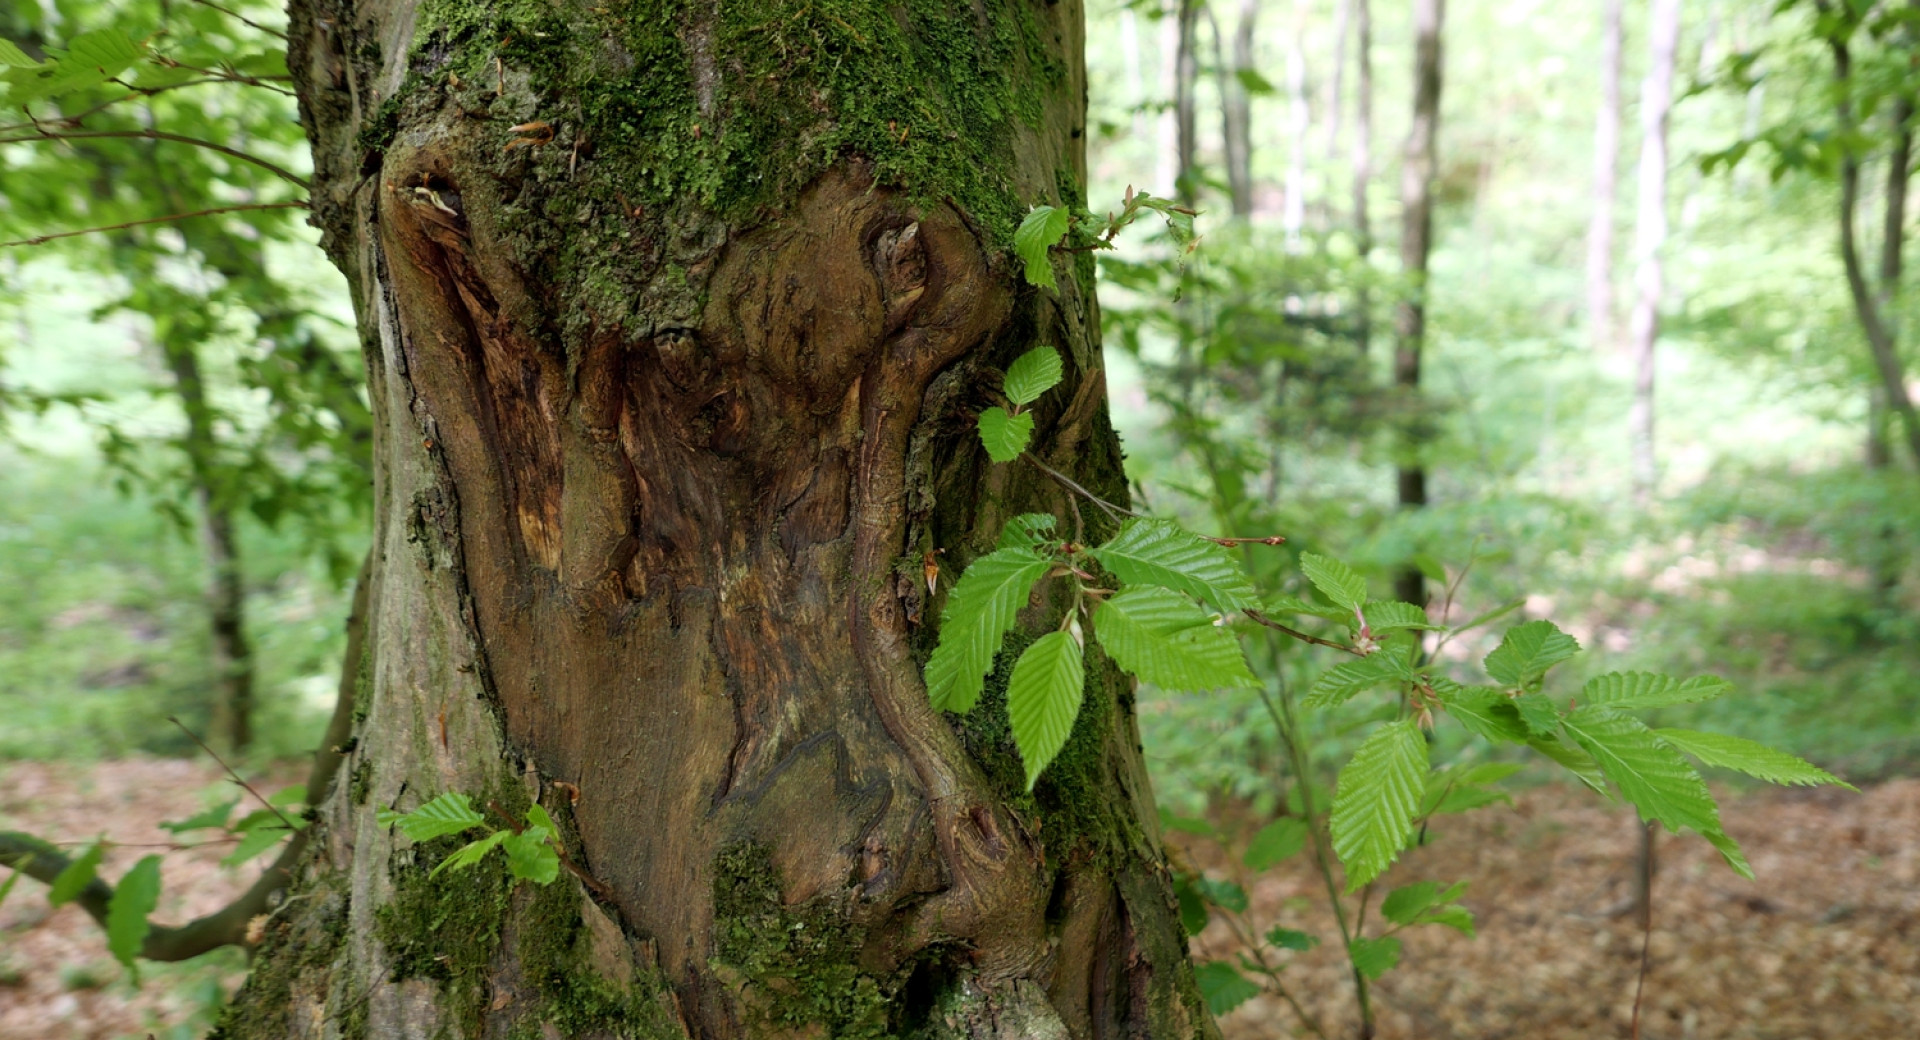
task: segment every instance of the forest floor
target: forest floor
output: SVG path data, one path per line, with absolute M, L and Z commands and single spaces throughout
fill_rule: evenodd
M 1766 790 L 1727 797 L 1726 828 L 1744 844 L 1760 881 L 1742 882 L 1700 839 L 1662 837 L 1642 1026 L 1645 1040 L 1829 1040 L 1920 1036 L 1920 779 L 1877 784 L 1858 796 L 1840 790 Z M 1643 937 L 1634 916 L 1617 912 L 1629 892 L 1637 838 L 1627 812 L 1577 790 L 1550 786 L 1523 791 L 1514 804 L 1447 819 L 1382 882 L 1472 880 L 1463 901 L 1477 916 L 1477 939 L 1430 927 L 1409 931 L 1402 963 L 1373 990 L 1381 1040 L 1627 1038 Z M 231 992 L 244 966 L 237 953 L 196 965 L 147 967 L 145 986 L 135 991 L 108 956 L 100 933 L 76 906 L 50 910 L 38 886 L 24 882 L 0 908 L 0 1040 L 200 1036 L 220 991 Z M 156 822 L 187 817 L 227 789 L 216 769 L 185 761 L 148 759 L 79 765 L 27 763 L 0 764 L 0 826 L 76 842 L 102 834 L 129 844 L 109 852 L 102 874 L 113 878 L 149 851 L 131 843 L 170 841 Z M 1314 909 L 1319 882 L 1302 855 L 1247 882 L 1255 931 L 1277 924 L 1333 936 L 1332 919 Z M 223 847 L 168 853 L 158 920 L 177 921 L 216 908 L 240 885 L 241 876 L 218 865 Z M 1354 1036 L 1351 984 L 1329 942 L 1290 963 L 1281 976 L 1332 1038 Z M 1282 999 L 1266 994 L 1222 1018 L 1226 1040 L 1307 1035 Z M 1178 835 L 1180 855 L 1219 878 L 1237 876 L 1228 851 L 1208 841 Z M 1201 957 L 1229 957 L 1237 944 L 1218 920 L 1194 942 Z

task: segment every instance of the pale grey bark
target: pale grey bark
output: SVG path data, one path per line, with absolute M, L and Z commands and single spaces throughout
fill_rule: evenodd
M 1600 64 L 1601 85 L 1594 139 L 1592 208 L 1587 238 L 1587 322 L 1590 337 L 1595 349 L 1606 350 L 1614 346 L 1614 216 L 1617 198 L 1617 176 L 1621 115 L 1622 0 L 1603 0 Z
M 1369 206 L 1369 193 L 1372 177 L 1373 98 L 1371 0 L 1353 0 L 1356 36 L 1356 68 L 1355 129 L 1352 147 L 1352 217 L 1356 249 L 1365 276 L 1373 245 Z M 1363 276 L 1356 290 L 1355 309 L 1355 342 L 1361 356 L 1369 354 L 1371 335 L 1371 293 L 1367 279 Z
M 1680 24 L 1681 0 L 1652 0 L 1648 47 L 1648 65 L 1640 91 L 1641 147 L 1639 161 L 1634 248 L 1635 262 L 1635 298 L 1629 322 L 1629 340 L 1634 369 L 1634 386 L 1629 418 L 1630 465 L 1634 500 L 1643 507 L 1651 502 L 1656 490 L 1658 475 L 1655 436 L 1655 370 L 1660 307 L 1664 289 L 1663 252 L 1667 237 L 1668 134 Z

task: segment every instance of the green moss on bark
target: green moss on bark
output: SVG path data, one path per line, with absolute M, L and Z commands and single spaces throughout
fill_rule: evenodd
M 490 855 L 475 866 L 429 878 L 432 868 L 468 842 L 466 836 L 441 837 L 412 847 L 411 863 L 396 865 L 392 900 L 376 911 L 376 934 L 388 957 L 390 979 L 397 982 L 416 977 L 441 983 L 444 1006 L 466 1036 L 476 1036 L 485 1007 L 487 977 L 500 946 L 511 903 L 514 882 L 501 855 Z
M 243 986 L 223 1010 L 208 1040 L 263 1040 L 294 1035 L 292 1024 L 294 986 L 309 971 L 320 981 L 314 988 L 325 993 L 346 933 L 348 914 L 347 897 L 326 879 L 313 882 L 300 897 L 302 908 L 283 919 L 267 924 L 261 944 L 254 950 L 252 970 Z

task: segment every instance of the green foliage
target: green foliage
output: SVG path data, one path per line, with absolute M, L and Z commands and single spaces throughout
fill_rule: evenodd
M 1301 558 L 1301 569 L 1308 579 L 1329 601 L 1349 611 L 1359 613 L 1367 600 L 1367 585 L 1365 579 L 1345 564 L 1313 553 L 1302 553 Z
M 1349 892 L 1368 883 L 1394 861 L 1411 836 L 1425 785 L 1428 763 L 1426 741 L 1411 718 L 1378 727 L 1340 772 L 1329 826 L 1333 847 L 1347 871 Z
M 1222 547 L 1165 520 L 1130 519 L 1112 539 L 1088 553 L 1124 583 L 1157 585 L 1187 594 L 1229 610 L 1252 606 L 1258 603 L 1250 581 L 1242 566 Z
M 1261 993 L 1260 987 L 1245 977 L 1229 963 L 1214 961 L 1195 965 L 1195 978 L 1210 1011 L 1216 1015 L 1226 1014 Z
M 430 880 L 447 871 L 465 870 L 481 863 L 496 848 L 504 849 L 509 876 L 545 886 L 558 879 L 560 830 L 544 808 L 535 803 L 527 809 L 525 825 L 508 829 L 490 828 L 485 835 L 452 850 L 428 874 Z M 411 842 L 425 843 L 486 826 L 484 815 L 473 809 L 469 798 L 460 792 L 446 792 L 406 814 L 382 807 L 375 814 L 381 827 L 397 827 Z
M 455 834 L 484 824 L 484 817 L 472 807 L 468 796 L 458 792 L 445 792 L 412 811 L 403 813 L 384 808 L 377 811 L 377 822 L 383 827 L 398 827 L 410 841 L 423 842 L 446 835 Z
M 1025 277 L 1032 285 L 1057 288 L 1049 257 L 1050 250 L 1065 238 L 1071 222 L 1071 213 L 1067 208 L 1042 205 L 1034 207 L 1021 222 L 1014 235 L 1014 250 L 1024 263 Z
M 94 880 L 105 851 L 104 842 L 94 842 L 79 856 L 72 859 L 56 878 L 48 890 L 48 901 L 53 906 L 58 907 L 73 901 Z
M 1580 650 L 1578 643 L 1548 621 L 1541 620 L 1523 623 L 1509 630 L 1498 647 L 1486 657 L 1484 665 L 1489 675 L 1509 687 L 1526 687 L 1537 683 L 1550 668 L 1575 656 Z
M 157 855 L 145 856 L 119 880 L 109 905 L 106 927 L 109 949 L 113 956 L 131 971 L 135 970 L 135 960 L 150 929 L 148 917 L 157 906 L 161 885 L 161 857 Z
M 1035 348 L 1016 359 L 1006 371 L 1003 388 L 1008 399 L 1017 407 L 1030 404 L 1059 383 L 1063 376 L 1063 363 L 1056 349 L 1044 346 Z
M 1034 417 L 1029 411 L 1013 414 L 995 405 L 982 411 L 978 420 L 981 442 L 994 462 L 1003 463 L 1012 461 L 1024 451 L 1030 442 L 1034 427 Z
M 1309 837 L 1308 823 L 1299 817 L 1284 817 L 1262 827 L 1249 843 L 1242 860 L 1250 870 L 1263 871 L 1300 852 L 1306 847 Z
M 1638 710 L 1705 701 L 1720 697 L 1731 691 L 1732 684 L 1714 676 L 1699 676 L 1681 680 L 1669 676 L 1638 672 L 1617 672 L 1604 674 L 1590 679 L 1583 688 L 1579 700 L 1585 706 L 1614 708 L 1620 710 Z
M 1085 680 L 1082 646 L 1070 632 L 1056 631 L 1039 637 L 1023 652 L 1014 667 L 1008 686 L 1008 712 L 1015 742 L 1025 766 L 1027 787 L 1030 791 L 1041 773 L 1065 744 L 1080 710 Z
M 1729 769 L 1775 784 L 1806 786 L 1832 784 L 1852 790 L 1858 790 L 1832 774 L 1788 753 L 1740 737 L 1679 729 L 1658 729 L 1653 733 L 1660 741 L 1710 766 Z
M 1319 939 L 1303 931 L 1276 926 L 1268 931 L 1263 938 L 1275 948 L 1300 952 L 1307 952 L 1319 946 Z
M 1470 912 L 1456 902 L 1467 886 L 1463 881 L 1443 889 L 1438 882 L 1422 881 L 1402 886 L 1389 893 L 1380 905 L 1380 913 L 1387 920 L 1400 927 L 1434 924 L 1452 928 L 1471 938 L 1474 934 L 1473 918 Z
M 1387 936 L 1372 938 L 1356 938 L 1349 943 L 1348 952 L 1354 969 L 1369 979 L 1377 980 L 1399 963 L 1402 950 L 1402 941 L 1396 937 Z
M 1146 585 L 1131 587 L 1101 603 L 1092 616 L 1100 645 L 1123 669 L 1166 690 L 1195 691 L 1257 685 L 1234 635 L 1198 608 L 1191 599 L 1163 587 Z
M 973 708 L 1005 635 L 1013 626 L 1017 612 L 1025 606 L 1035 583 L 1052 567 L 1051 559 L 1027 548 L 1005 548 L 983 556 L 967 567 L 951 591 L 942 617 L 940 641 L 926 667 L 926 683 L 935 709 L 965 713 Z

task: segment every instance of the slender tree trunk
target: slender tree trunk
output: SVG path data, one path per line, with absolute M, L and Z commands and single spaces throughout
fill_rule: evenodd
M 1407 289 L 1395 307 L 1394 383 L 1413 399 L 1419 395 L 1425 329 L 1429 260 L 1432 232 L 1432 186 L 1435 172 L 1443 70 L 1442 37 L 1445 0 L 1414 0 L 1415 55 L 1413 116 L 1403 153 L 1401 183 L 1402 217 L 1400 256 Z M 1423 508 L 1428 501 L 1426 471 L 1418 455 L 1422 449 L 1417 437 L 1408 437 L 1397 470 L 1398 503 L 1402 511 Z M 1425 579 L 1419 570 L 1409 564 L 1396 577 L 1396 593 L 1404 602 L 1425 604 Z
M 1346 61 L 1353 18 L 1353 10 L 1356 0 L 1338 0 L 1335 12 L 1334 40 L 1332 52 L 1333 65 L 1328 89 L 1325 148 L 1325 164 L 1330 170 L 1337 165 L 1339 157 L 1339 139 L 1343 129 L 1344 111 L 1344 84 Z
M 1612 349 L 1614 342 L 1614 290 L 1613 281 L 1614 215 L 1617 193 L 1617 175 L 1621 114 L 1622 0 L 1604 0 L 1602 20 L 1601 75 L 1601 100 L 1596 119 L 1594 154 L 1593 208 L 1587 238 L 1587 310 L 1589 334 L 1596 350 Z
M 1118 442 L 1108 422 L 1092 286 L 1083 264 L 1060 261 L 1058 293 L 1025 286 L 1008 254 L 1013 228 L 1031 203 L 1074 203 L 1085 177 L 1083 29 L 1079 4 L 780 4 L 638 10 L 470 4 L 451 23 L 415 0 L 297 0 L 290 57 L 315 149 L 314 218 L 357 297 L 375 417 L 377 508 L 363 701 L 344 783 L 319 808 L 314 845 L 220 1029 L 222 1037 L 464 1036 L 1216 1037 L 1188 966 L 1125 679 L 1096 659 L 1075 736 L 1030 795 L 1009 741 L 1000 674 L 972 717 L 936 714 L 920 677 L 942 606 L 921 581 L 926 552 L 961 568 L 1020 511 L 1070 516 L 1062 491 L 1031 466 L 990 464 L 971 423 L 992 398 L 992 372 L 1037 342 L 1058 345 L 1068 377 L 1040 406 L 1033 453 L 1107 497 L 1126 497 Z M 536 801 L 558 816 L 571 857 L 594 881 L 515 886 L 497 856 L 459 874 L 428 875 L 459 840 L 410 844 L 378 823 L 376 808 L 410 809 L 449 790 L 513 817 Z M 1055 625 L 1064 607 L 1043 585 L 1016 640 Z
M 212 643 L 214 672 L 211 730 L 212 741 L 224 750 L 241 751 L 251 745 L 254 698 L 254 672 L 252 652 L 245 630 L 245 590 L 230 498 L 220 489 L 216 455 L 219 448 L 198 354 L 193 345 L 168 342 L 163 335 L 161 349 L 187 422 L 183 445 L 188 460 L 194 497 L 201 513 L 201 539 L 207 571 L 205 597 Z
M 1189 208 L 1196 204 L 1199 190 L 1197 152 L 1198 117 L 1196 91 L 1198 76 L 1197 33 L 1201 7 L 1200 0 L 1177 0 L 1177 38 L 1173 57 L 1175 126 L 1176 198 Z
M 1254 43 L 1260 7 L 1259 0 L 1242 0 L 1233 39 L 1232 77 L 1223 73 L 1220 79 L 1223 102 L 1223 141 L 1230 193 L 1231 211 L 1236 218 L 1247 218 L 1253 211 L 1251 116 L 1251 96 L 1240 74 L 1255 72 Z M 1219 41 L 1219 29 L 1215 22 L 1215 39 Z M 1225 63 L 1216 59 L 1224 71 Z
M 1373 244 L 1368 198 L 1372 175 L 1372 72 L 1370 0 L 1353 0 L 1356 37 L 1356 68 L 1355 129 L 1352 147 L 1352 204 L 1356 254 L 1362 266 L 1362 275 L 1356 288 L 1354 333 L 1357 351 L 1364 357 L 1370 353 L 1372 321 L 1369 260 Z
M 1283 214 L 1283 226 L 1289 251 L 1299 252 L 1305 220 L 1308 172 L 1307 159 L 1311 144 L 1311 115 L 1308 96 L 1308 77 L 1304 50 L 1306 29 L 1303 12 L 1297 10 L 1286 53 L 1286 66 L 1288 99 L 1289 160 Z
M 1628 329 L 1635 374 L 1629 421 L 1632 486 L 1635 500 L 1642 508 L 1652 501 L 1658 477 L 1655 444 L 1655 349 L 1659 328 L 1659 308 L 1664 289 L 1662 255 L 1668 231 L 1666 208 L 1668 160 L 1667 140 L 1680 21 L 1680 0 L 1654 0 L 1649 30 L 1649 62 L 1640 94 L 1642 140 L 1639 160 L 1635 238 L 1635 300 Z

